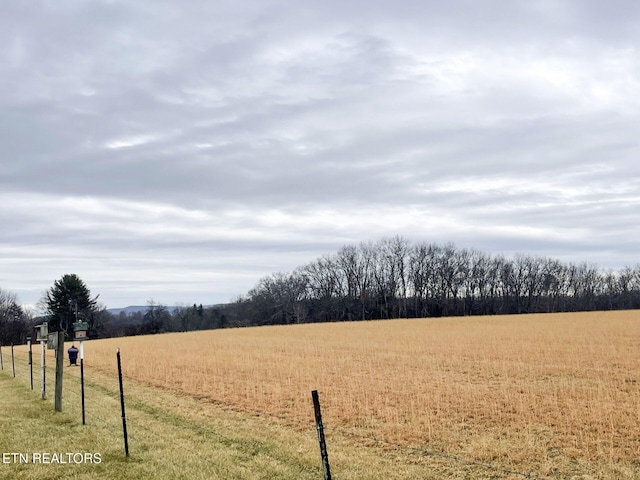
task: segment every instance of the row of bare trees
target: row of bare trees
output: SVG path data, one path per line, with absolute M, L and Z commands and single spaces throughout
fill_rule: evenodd
M 491 255 L 477 250 L 456 248 L 453 244 L 413 243 L 404 238 L 397 236 L 378 241 L 345 246 L 335 254 L 323 256 L 291 273 L 278 273 L 262 278 L 248 294 L 236 302 L 236 307 L 242 309 L 248 324 L 280 324 L 343 320 L 355 320 L 408 317 L 578 311 L 640 308 L 640 265 L 615 271 L 604 271 L 596 265 L 587 263 L 573 264 L 546 257 L 520 254 L 510 258 L 500 255 Z
M 0 288 L 0 345 L 20 344 L 24 342 L 31 329 L 32 321 L 29 313 L 24 310 L 18 302 L 17 296 L 12 292 Z
M 246 295 L 224 305 L 168 308 L 151 301 L 145 311 L 113 316 L 103 307 L 96 308 L 84 283 L 74 275 L 66 275 L 51 288 L 43 301 L 49 313 L 44 319 L 55 326 L 56 322 L 69 328 L 76 317 L 89 321 L 92 338 L 255 325 L 394 318 L 626 309 L 640 308 L 640 264 L 617 271 L 605 271 L 590 263 L 568 264 L 552 258 L 520 254 L 510 258 L 470 249 L 458 249 L 453 244 L 413 243 L 399 236 L 377 241 L 344 246 L 335 254 L 323 256 L 289 273 L 276 273 L 262 278 Z M 19 305 L 16 294 L 0 289 L 0 344 L 23 343 L 35 320 Z

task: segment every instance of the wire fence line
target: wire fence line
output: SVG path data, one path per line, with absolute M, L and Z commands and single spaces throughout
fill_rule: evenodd
M 87 425 L 98 425 L 103 426 L 112 425 L 117 426 L 120 421 L 118 391 L 112 390 L 100 383 L 91 380 L 91 374 L 85 367 L 85 409 L 87 420 Z M 33 392 L 41 392 L 41 376 L 40 352 L 33 352 L 31 365 L 29 361 L 28 350 L 14 348 L 15 378 L 27 388 L 31 386 L 31 376 L 33 371 Z M 79 367 L 69 366 L 66 362 L 63 371 L 63 381 L 62 400 L 63 410 L 81 419 L 81 404 L 82 396 Z M 55 354 L 45 354 L 45 387 L 46 401 L 51 402 L 54 396 L 55 380 Z M 3 374 L 12 375 L 11 366 L 11 353 L 7 356 L 4 348 L 2 348 L 3 356 Z M 8 358 L 10 363 L 4 362 Z
M 104 381 L 113 373 L 101 368 L 89 367 L 85 366 L 85 408 L 87 415 L 87 425 L 109 426 L 117 430 L 122 419 L 120 409 L 117 378 L 110 378 L 114 385 L 108 386 Z M 324 428 L 329 441 L 335 435 L 363 442 L 373 442 L 376 446 L 389 448 L 426 457 L 445 459 L 458 464 L 486 469 L 498 474 L 514 476 L 532 480 L 547 480 L 551 477 L 544 477 L 528 472 L 522 472 L 489 463 L 478 461 L 459 455 L 392 442 L 370 435 L 363 435 L 337 427 L 331 427 L 330 418 Z M 2 350 L 2 370 L 5 375 L 12 375 L 15 365 L 15 379 L 30 389 L 32 368 L 33 370 L 33 391 L 41 391 L 40 364 L 40 351 L 34 351 L 32 355 L 32 364 L 29 363 L 29 352 L 23 348 L 14 348 L 12 357 L 10 349 L 5 346 Z M 67 365 L 66 361 L 63 373 L 63 410 L 72 412 L 80 418 L 81 408 L 81 399 L 80 368 Z M 55 377 L 55 352 L 45 350 L 45 371 L 47 402 L 53 397 Z M 262 412 L 262 416 L 290 424 L 291 419 L 283 415 Z M 132 425 L 134 434 L 129 436 L 135 441 L 135 430 L 145 431 L 145 425 L 134 421 Z M 158 383 L 146 382 L 149 386 L 162 389 L 167 386 Z M 233 408 L 235 405 L 216 402 L 222 408 Z M 91 373 L 99 373 L 100 382 L 91 379 Z M 139 381 L 134 377 L 124 375 L 127 380 Z M 131 418 L 127 415 L 127 422 L 131 424 Z M 225 438 L 221 433 L 217 432 L 218 437 Z M 329 453 L 332 447 L 328 444 Z

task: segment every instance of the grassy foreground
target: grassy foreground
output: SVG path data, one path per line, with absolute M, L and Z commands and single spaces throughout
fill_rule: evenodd
M 43 401 L 20 382 L 8 375 L 6 369 L 0 376 L 0 408 L 3 413 L 0 423 L 0 449 L 4 455 L 0 470 L 0 478 L 25 479 L 77 478 L 137 479 L 152 478 L 192 479 L 317 478 L 314 455 L 300 455 L 295 445 L 280 444 L 277 435 L 256 435 L 240 417 L 197 419 L 197 415 L 182 415 L 178 412 L 195 408 L 195 403 L 189 399 L 165 398 L 131 385 L 127 399 L 130 457 L 125 457 L 117 391 L 110 385 L 89 384 L 86 392 L 91 398 L 87 411 L 87 424 L 83 426 L 78 411 L 65 399 L 62 413 L 54 413 L 52 400 Z M 74 463 L 73 456 L 68 464 L 33 463 L 35 452 L 59 453 L 63 459 L 70 453 L 93 453 L 93 461 Z M 6 453 L 17 452 L 27 455 L 30 463 L 21 463 Z M 74 378 L 70 376 L 64 380 L 71 383 Z M 99 453 L 99 464 L 94 460 Z
M 63 412 L 55 413 L 53 405 L 53 369 L 48 371 L 47 388 L 49 399 L 41 400 L 37 378 L 35 391 L 30 391 L 26 360 L 18 358 L 16 362 L 17 377 L 13 379 L 10 367 L 0 372 L 0 479 L 188 479 L 321 479 L 322 475 L 315 429 L 303 431 L 262 418 L 221 409 L 211 403 L 128 381 L 125 386 L 130 456 L 124 454 L 117 380 L 87 369 L 85 375 L 93 380 L 86 382 L 86 425 L 82 425 L 78 397 L 73 390 L 77 385 L 78 369 L 66 367 Z M 327 438 L 333 478 L 341 480 L 473 478 L 523 478 L 487 466 L 462 463 L 453 458 L 425 456 L 423 452 L 381 447 L 330 434 Z
M 87 425 L 81 425 L 79 368 L 65 367 L 64 412 L 53 414 L 53 358 L 47 355 L 47 401 L 39 399 L 39 376 L 30 392 L 26 346 L 16 346 L 16 379 L 4 348 L 4 370 L 0 371 L 0 478 L 83 478 L 322 479 L 310 394 L 311 387 L 320 389 L 333 479 L 547 479 L 640 479 L 640 380 L 637 375 L 640 311 L 571 314 L 383 321 L 237 329 L 87 341 L 86 389 Z M 131 457 L 124 457 L 115 350 L 122 348 Z M 71 455 L 73 462 L 62 465 L 52 463 L 52 455 Z M 74 461 L 85 455 L 98 455 L 100 462 Z M 33 453 L 47 454 L 48 463 L 34 462 Z

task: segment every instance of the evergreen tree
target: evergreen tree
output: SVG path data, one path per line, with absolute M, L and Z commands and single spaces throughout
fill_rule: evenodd
M 96 311 L 97 297 L 92 300 L 90 291 L 84 282 L 76 274 L 66 274 L 60 279 L 54 282 L 54 285 L 45 293 L 44 302 L 45 307 L 49 316 L 49 332 L 64 331 L 67 338 L 74 338 L 73 323 L 77 321 L 84 321 L 89 323 L 90 330 L 93 325 L 94 315 Z

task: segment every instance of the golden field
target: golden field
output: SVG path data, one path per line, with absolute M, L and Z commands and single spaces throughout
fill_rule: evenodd
M 327 435 L 347 436 L 360 445 L 389 449 L 415 448 L 460 457 L 463 461 L 489 463 L 517 471 L 549 476 L 568 471 L 591 472 L 599 478 L 614 476 L 634 478 L 640 451 L 640 311 L 353 322 L 218 330 L 86 341 L 85 366 L 105 372 L 114 372 L 116 347 L 121 349 L 124 377 L 188 396 L 221 408 L 268 418 L 292 427 L 308 428 L 313 422 L 310 390 L 319 389 Z

